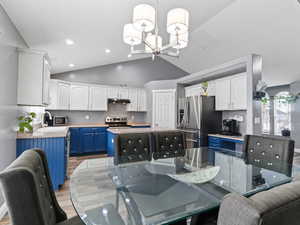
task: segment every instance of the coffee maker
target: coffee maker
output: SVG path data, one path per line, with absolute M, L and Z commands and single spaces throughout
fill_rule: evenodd
M 224 135 L 236 136 L 240 136 L 241 134 L 239 132 L 238 121 L 233 119 L 224 119 L 223 122 L 223 129 L 221 133 Z

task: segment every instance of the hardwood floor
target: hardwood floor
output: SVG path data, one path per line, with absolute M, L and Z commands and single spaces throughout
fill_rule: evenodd
M 60 190 L 55 192 L 58 202 L 62 208 L 67 214 L 69 218 L 77 215 L 73 207 L 70 199 L 69 186 L 69 180 L 67 180 Z M 104 155 L 94 155 L 75 157 L 70 157 L 69 165 L 68 170 L 68 174 L 71 175 L 76 167 L 84 160 L 87 159 L 99 158 L 106 157 L 105 153 Z M 7 215 L 0 221 L 0 225 L 10 225 L 9 216 Z

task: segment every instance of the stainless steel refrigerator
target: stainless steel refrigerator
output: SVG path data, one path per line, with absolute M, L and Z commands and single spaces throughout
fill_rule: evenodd
M 211 96 L 190 96 L 192 97 L 178 98 L 177 121 L 177 128 L 184 131 L 185 133 L 188 148 L 189 147 L 200 147 L 208 145 L 208 133 L 219 133 L 222 129 L 222 111 L 215 111 L 215 97 Z

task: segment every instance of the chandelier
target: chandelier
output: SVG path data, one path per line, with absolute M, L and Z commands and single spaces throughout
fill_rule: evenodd
M 169 43 L 163 46 L 163 41 L 161 36 L 159 35 L 158 20 L 158 2 L 157 5 L 157 9 L 150 5 L 146 4 L 141 4 L 134 7 L 133 14 L 133 19 L 132 23 L 124 25 L 123 36 L 123 40 L 126 44 L 130 45 L 130 52 L 129 56 L 137 54 L 151 54 L 153 60 L 161 54 L 173 57 L 179 57 L 181 48 L 182 49 L 188 46 L 188 41 L 189 12 L 182 8 L 176 8 L 169 11 L 167 15 L 167 31 L 169 35 Z M 138 46 L 142 44 L 142 48 L 136 50 L 134 46 Z

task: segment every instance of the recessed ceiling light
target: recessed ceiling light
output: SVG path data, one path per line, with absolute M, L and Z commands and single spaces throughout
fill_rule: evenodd
M 105 53 L 110 53 L 112 51 L 109 49 L 105 49 Z
M 132 54 L 128 54 L 128 58 L 131 58 L 132 56 Z
M 66 46 L 67 45 L 73 45 L 76 43 L 71 39 L 65 39 Z
M 75 65 L 71 63 L 70 65 L 69 63 L 69 67 L 74 67 Z

